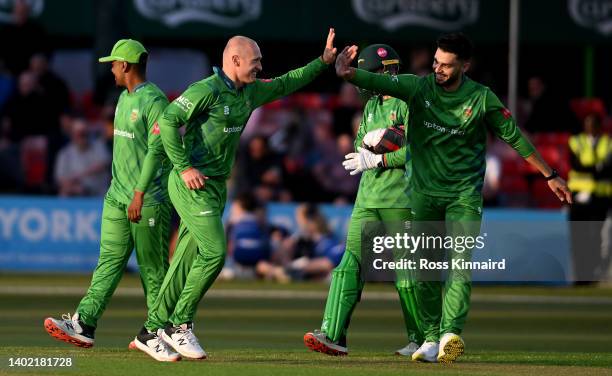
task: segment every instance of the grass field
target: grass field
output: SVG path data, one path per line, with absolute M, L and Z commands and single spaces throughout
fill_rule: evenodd
M 323 309 L 326 285 L 306 284 L 283 286 L 252 282 L 218 283 L 200 304 L 195 331 L 210 356 L 206 361 L 183 361 L 173 364 L 159 364 L 140 352 L 127 350 L 127 345 L 141 326 L 146 313 L 138 279 L 132 276 L 125 278 L 99 324 L 95 347 L 89 350 L 79 349 L 52 339 L 42 327 L 44 317 L 73 311 L 88 283 L 88 276 L 36 276 L 0 275 L 0 374 L 35 375 L 226 375 L 438 375 L 612 375 L 612 288 L 475 287 L 473 305 L 464 334 L 467 354 L 453 365 L 417 364 L 393 355 L 394 350 L 405 345 L 405 336 L 398 303 L 391 285 L 367 285 L 365 295 L 352 320 L 349 341 L 350 355 L 342 359 L 308 352 L 302 345 L 303 333 L 318 327 Z M 9 368 L 9 357 L 68 357 L 72 357 L 75 365 L 69 368 Z

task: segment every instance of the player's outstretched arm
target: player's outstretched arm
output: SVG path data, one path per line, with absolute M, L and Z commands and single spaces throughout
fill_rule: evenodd
M 501 102 L 493 92 L 488 89 L 485 106 L 487 110 L 485 116 L 488 127 L 500 138 L 508 144 L 514 149 L 529 163 L 536 168 L 547 178 L 549 187 L 557 196 L 562 201 L 572 204 L 572 197 L 565 181 L 560 177 L 556 173 L 542 158 L 530 141 L 525 137 L 517 125 L 509 110 L 505 108 Z
M 528 163 L 537 168 L 548 181 L 548 186 L 559 199 L 562 202 L 573 203 L 572 195 L 564 179 L 560 177 L 556 171 L 551 168 L 536 150 L 532 154 L 525 159 Z
M 359 87 L 377 92 L 382 94 L 389 95 L 407 101 L 416 94 L 418 83 L 421 78 L 412 74 L 394 75 L 373 73 L 352 67 L 351 64 L 357 55 L 358 48 L 354 45 L 350 46 L 346 46 L 338 55 L 336 59 L 335 67 L 337 75 Z
M 254 107 L 258 107 L 292 93 L 300 89 L 304 86 L 311 82 L 319 75 L 327 69 L 329 65 L 335 61 L 337 49 L 333 46 L 335 35 L 335 30 L 330 27 L 323 53 L 323 54 L 303 67 L 292 70 L 281 76 L 271 79 L 258 79 L 252 85 L 252 102 Z

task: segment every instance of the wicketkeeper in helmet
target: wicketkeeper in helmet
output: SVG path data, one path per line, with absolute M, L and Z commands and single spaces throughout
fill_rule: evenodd
M 362 234 L 368 229 L 367 222 L 409 224 L 411 220 L 411 207 L 408 183 L 411 173 L 409 146 L 405 144 L 406 137 L 404 124 L 408 124 L 408 105 L 401 100 L 371 92 L 359 90 L 367 100 L 355 142 L 356 152 L 348 154 L 343 164 L 352 175 L 362 172 L 358 193 L 350 221 L 346 243 L 346 249 L 340 264 L 334 269 L 321 328 L 304 336 L 305 345 L 311 350 L 333 355 L 348 355 L 348 349 L 346 341 L 347 331 L 352 313 L 360 298 L 364 283 L 362 268 L 369 267 L 362 264 Z M 396 351 L 398 355 L 411 356 L 419 347 L 424 338 L 418 327 L 413 283 L 407 272 L 396 274 L 396 286 L 400 300 L 408 337 L 408 345 Z M 373 44 L 362 50 L 358 58 L 358 67 L 372 72 L 398 75 L 401 63 L 399 56 L 393 48 L 384 44 Z M 364 252 L 371 252 L 371 245 L 363 244 Z

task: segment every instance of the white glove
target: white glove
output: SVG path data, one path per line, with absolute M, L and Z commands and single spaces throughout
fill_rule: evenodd
M 358 153 L 350 153 L 345 156 L 345 161 L 343 161 L 343 165 L 345 169 L 350 171 L 350 175 L 355 175 L 363 171 L 373 169 L 382 166 L 383 160 L 383 155 L 375 154 L 364 148 L 358 147 Z
M 366 133 L 366 134 L 363 139 L 363 144 L 370 147 L 374 147 L 374 146 L 379 144 L 386 130 L 385 128 L 380 128 L 382 129 L 377 129 Z

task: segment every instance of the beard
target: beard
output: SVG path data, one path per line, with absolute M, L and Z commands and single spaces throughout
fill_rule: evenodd
M 437 85 L 442 87 L 445 88 L 449 87 L 456 83 L 460 78 L 462 73 L 458 72 L 456 74 L 449 76 L 447 76 L 445 80 L 440 80 L 438 79 L 438 75 L 434 73 L 435 75 L 435 81 Z

